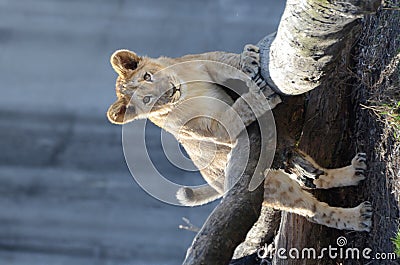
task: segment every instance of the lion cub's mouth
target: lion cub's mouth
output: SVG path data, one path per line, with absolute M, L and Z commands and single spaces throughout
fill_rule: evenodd
M 181 97 L 181 84 L 178 84 L 177 86 L 172 82 L 170 82 L 172 89 L 170 96 L 170 97 L 172 101 L 173 102 L 174 102 L 178 101 Z

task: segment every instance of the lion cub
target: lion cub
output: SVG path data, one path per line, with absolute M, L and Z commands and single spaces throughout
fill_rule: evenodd
M 188 55 L 178 58 L 161 57 L 156 59 L 140 56 L 128 50 L 118 50 L 111 57 L 111 65 L 118 74 L 116 85 L 117 100 L 108 108 L 107 116 L 111 123 L 122 124 L 139 119 L 149 119 L 158 126 L 173 134 L 182 145 L 209 185 L 196 188 L 181 188 L 176 196 L 183 205 L 192 206 L 204 204 L 219 198 L 224 194 L 229 176 L 225 176 L 225 170 L 228 166 L 230 154 L 241 131 L 248 125 L 281 102 L 279 96 L 272 92 L 260 92 L 266 85 L 260 74 L 259 49 L 253 45 L 246 45 L 242 54 L 219 52 L 212 52 L 195 55 Z M 265 183 L 265 205 L 302 215 L 317 223 L 336 228 L 363 231 L 369 231 L 371 224 L 371 205 L 366 202 L 354 208 L 344 208 L 332 207 L 320 201 L 301 187 L 314 188 L 328 188 L 355 185 L 364 178 L 363 174 L 366 167 L 365 154 L 358 154 L 348 167 L 328 170 L 321 167 L 305 154 L 303 159 L 309 162 L 312 172 L 293 170 L 290 174 L 282 170 L 272 170 Z M 226 88 L 231 80 L 238 80 L 244 84 L 246 88 L 233 89 L 235 93 Z

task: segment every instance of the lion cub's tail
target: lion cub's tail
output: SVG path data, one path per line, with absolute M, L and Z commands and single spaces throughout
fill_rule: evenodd
M 181 204 L 187 206 L 199 206 L 213 201 L 223 196 L 221 194 L 209 185 L 207 184 L 196 188 L 183 187 L 181 188 L 177 191 L 176 197 Z

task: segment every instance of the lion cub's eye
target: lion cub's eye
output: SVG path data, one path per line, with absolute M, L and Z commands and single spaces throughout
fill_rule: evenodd
M 148 104 L 150 102 L 151 98 L 151 96 L 144 96 L 143 98 L 143 102 L 146 104 Z
M 144 75 L 144 77 L 143 77 L 145 81 L 152 81 L 152 77 L 150 73 L 146 72 Z

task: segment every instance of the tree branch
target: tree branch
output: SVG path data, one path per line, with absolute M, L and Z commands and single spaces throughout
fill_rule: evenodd
M 245 241 L 236 248 L 234 258 L 239 259 L 257 252 L 260 248 L 270 244 L 273 242 L 278 231 L 281 219 L 281 212 L 277 210 L 263 206 L 261 212 L 259 219 L 248 233 Z
M 268 80 L 270 85 L 278 92 L 289 95 L 298 95 L 319 87 L 321 83 L 325 81 L 327 77 L 326 73 L 330 72 L 336 64 L 340 52 L 349 41 L 348 36 L 353 30 L 357 29 L 358 21 L 364 14 L 376 11 L 380 4 L 381 0 L 367 0 L 363 1 L 349 0 L 338 1 L 316 0 L 288 0 L 275 39 L 271 40 L 273 36 L 268 36 L 260 43 L 264 51 L 262 54 L 263 76 Z

